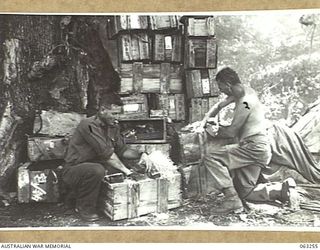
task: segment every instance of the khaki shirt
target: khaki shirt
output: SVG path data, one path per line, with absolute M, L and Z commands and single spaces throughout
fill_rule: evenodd
M 113 153 L 116 153 L 119 158 L 121 158 L 123 153 L 127 148 L 123 139 L 120 133 L 120 130 L 118 126 L 115 127 L 107 126 L 96 117 L 92 117 L 86 118 L 80 122 L 70 140 L 67 151 L 65 157 L 65 161 L 67 166 L 74 165 L 85 162 L 99 162 L 103 163 L 110 158 Z

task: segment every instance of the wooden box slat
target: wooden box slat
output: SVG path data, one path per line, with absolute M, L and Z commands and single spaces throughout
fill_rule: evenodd
M 191 69 L 212 68 L 217 68 L 217 45 L 215 37 L 207 38 L 188 37 L 185 41 L 184 67 L 187 69 Z
M 202 17 L 198 16 L 200 17 L 189 17 L 185 18 L 184 23 L 185 24 L 186 36 L 204 36 L 202 37 L 210 36 L 214 36 L 215 34 L 215 26 L 214 17 Z
M 112 106 L 112 111 L 113 111 L 116 118 L 121 120 L 126 119 L 144 119 L 148 118 L 148 114 L 149 110 L 148 107 L 147 96 L 142 94 L 136 94 L 138 95 L 133 95 L 125 97 L 121 97 L 122 103 L 123 101 L 123 106 L 119 109 L 120 108 L 116 106 Z
M 182 69 L 180 65 L 175 65 L 166 63 L 158 64 L 144 64 L 141 62 L 135 62 L 132 64 L 120 64 L 121 87 L 120 91 L 122 94 L 141 93 L 160 93 L 164 92 L 173 93 L 182 93 L 183 91 Z
M 150 54 L 151 41 L 148 34 L 140 32 L 141 33 L 121 34 L 118 36 L 119 54 L 119 62 L 127 62 L 138 61 L 149 60 L 151 59 Z
M 161 62 L 162 61 L 180 63 L 182 58 L 182 36 L 179 34 L 168 35 L 162 34 L 155 34 L 153 37 L 152 43 L 153 51 L 153 55 L 152 59 L 157 62 Z
M 150 16 L 150 28 L 153 30 L 160 30 L 177 29 L 179 26 L 179 24 L 177 16 L 171 15 L 159 15 L 155 16 L 154 15 Z
M 218 96 L 220 92 L 217 84 L 215 79 L 216 71 L 215 69 L 203 69 L 199 70 L 187 70 L 186 73 L 186 87 L 188 99 L 189 98 L 207 97 L 210 96 Z
M 115 184 L 104 183 L 99 198 L 99 210 L 112 220 L 118 220 L 138 217 L 147 214 L 157 212 L 165 212 L 169 209 L 172 209 L 181 206 L 182 199 L 181 188 L 181 178 L 180 173 L 177 172 L 171 181 L 164 178 L 154 179 L 147 178 L 139 181 L 126 180 L 122 183 L 113 183 Z
M 209 110 L 210 108 L 216 104 L 219 100 L 219 98 L 217 97 L 206 97 L 202 98 L 193 98 L 190 100 L 189 115 L 189 122 L 191 123 L 202 120 L 205 115 Z
M 163 94 L 159 95 L 156 95 L 156 109 L 159 110 L 165 110 L 164 114 L 171 118 L 172 120 L 179 121 L 183 121 L 186 119 L 185 106 L 185 99 L 184 94 L 178 94 L 168 95 Z
M 108 29 L 108 34 L 109 38 L 113 39 L 114 38 L 120 33 L 130 31 L 140 30 L 144 30 L 148 29 L 149 26 L 148 21 L 148 16 L 140 15 L 117 15 L 119 16 L 114 16 L 110 18 L 110 22 L 109 20 L 107 27 Z

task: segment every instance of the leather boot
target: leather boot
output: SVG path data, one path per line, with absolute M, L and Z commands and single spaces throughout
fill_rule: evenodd
M 242 202 L 238 195 L 238 194 L 234 188 L 235 187 L 231 187 L 224 189 L 223 192 L 225 196 L 225 200 L 222 203 L 219 208 L 215 208 L 214 210 L 211 210 L 212 213 L 218 215 L 223 215 L 231 213 L 239 213 L 243 211 L 244 210 Z
M 80 207 L 76 207 L 78 208 L 75 208 L 75 212 L 79 215 L 81 219 L 87 222 L 93 222 L 99 220 L 99 216 L 93 211 L 89 211 L 88 209 L 84 209 Z
M 296 185 L 296 183 L 294 179 L 290 177 L 283 181 L 282 185 L 280 201 L 284 204 L 289 204 L 287 205 L 291 206 L 291 203 L 295 203 L 293 201 L 295 197 L 292 196 L 294 195 L 291 195 L 292 190 L 295 189 Z

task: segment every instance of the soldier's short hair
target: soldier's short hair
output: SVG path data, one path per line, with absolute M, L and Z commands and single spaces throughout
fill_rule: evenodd
M 238 75 L 234 70 L 229 67 L 226 67 L 218 72 L 216 76 L 216 81 L 219 81 L 224 83 L 228 82 L 229 84 L 234 85 L 240 83 L 242 83 L 241 82 Z

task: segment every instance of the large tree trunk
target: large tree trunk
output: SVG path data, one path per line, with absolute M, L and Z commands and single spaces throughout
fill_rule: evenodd
M 0 60 L 1 66 L 0 77 L 5 80 L 0 82 L 0 187 L 12 190 L 15 185 L 15 172 L 19 164 L 28 161 L 27 154 L 27 141 L 26 134 L 31 134 L 35 116 L 39 110 L 73 111 L 81 113 L 94 113 L 97 108 L 100 88 L 111 92 L 116 91 L 119 87 L 115 81 L 116 75 L 109 57 L 102 44 L 99 33 L 100 22 L 105 22 L 104 18 L 73 16 L 38 16 L 16 15 L 0 15 L 0 41 L 3 46 L 0 50 Z

